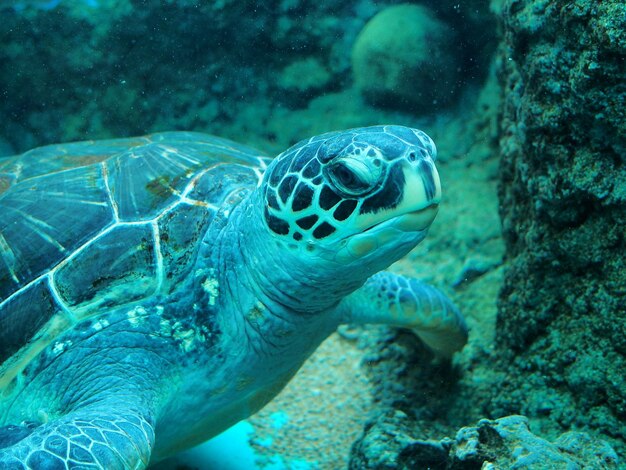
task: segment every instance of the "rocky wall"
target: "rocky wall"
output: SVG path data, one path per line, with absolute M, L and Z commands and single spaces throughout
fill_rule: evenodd
M 489 413 L 496 416 L 518 412 L 566 429 L 591 429 L 607 438 L 625 455 L 626 430 L 626 5 L 620 0 L 596 2 L 578 0 L 573 2 L 508 0 L 502 15 L 505 27 L 502 82 L 505 100 L 502 122 L 499 198 L 508 265 L 499 297 L 497 336 L 499 366 L 506 375 L 492 400 Z

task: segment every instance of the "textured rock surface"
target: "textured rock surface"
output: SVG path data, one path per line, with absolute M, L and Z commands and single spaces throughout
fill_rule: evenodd
M 454 439 L 447 438 L 437 439 L 432 437 L 433 433 L 428 424 L 417 420 L 400 411 L 395 411 L 382 415 L 366 425 L 364 436 L 355 443 L 353 449 L 354 458 L 350 462 L 350 470 L 373 469 L 427 469 L 439 470 L 526 469 L 533 470 L 618 469 L 617 455 L 609 445 L 582 432 L 567 432 L 551 442 L 535 435 L 530 430 L 527 419 L 521 416 L 509 416 L 495 420 L 480 420 L 476 426 L 460 428 Z
M 598 2 L 574 1 L 564 6 L 561 2 L 509 0 L 505 5 L 504 76 L 505 103 L 502 123 L 500 209 L 509 262 L 499 300 L 497 344 L 501 370 L 508 371 L 489 408 L 496 416 L 513 412 L 526 414 L 562 429 L 592 429 L 606 435 L 624 455 L 626 435 L 626 245 L 626 27 L 626 6 L 622 0 Z
M 374 103 L 395 107 L 399 105 L 423 113 L 450 101 L 457 87 L 458 59 L 454 45 L 458 40 L 453 29 L 439 19 L 430 9 L 420 5 L 403 4 L 389 7 L 381 11 L 369 21 L 358 35 L 352 53 L 352 65 L 355 84 L 368 100 Z
M 451 462 L 447 468 L 453 469 L 482 468 L 506 468 L 543 470 L 554 469 L 610 469 L 617 468 L 618 460 L 616 453 L 606 442 L 592 438 L 584 432 L 568 432 L 561 435 L 553 443 L 533 434 L 525 417 L 513 415 L 494 420 L 482 420 L 474 427 L 465 427 L 458 431 L 450 456 Z
M 349 470 L 374 469 L 432 468 L 446 468 L 440 464 L 446 461 L 453 441 L 449 439 L 439 440 L 437 434 L 430 431 L 428 426 L 403 412 L 397 410 L 387 412 L 366 424 L 364 434 L 361 438 L 354 443 L 352 451 L 353 456 L 349 466 Z

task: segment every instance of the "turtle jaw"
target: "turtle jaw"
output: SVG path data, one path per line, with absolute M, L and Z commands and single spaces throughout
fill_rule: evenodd
M 340 251 L 340 257 L 345 262 L 360 260 L 374 256 L 381 256 L 391 262 L 395 261 L 406 254 L 426 237 L 427 232 L 438 211 L 438 204 L 433 204 L 424 208 L 399 214 L 371 226 L 362 232 L 345 239 L 345 244 Z M 385 251 L 384 256 L 380 251 Z
M 378 229 L 382 229 L 392 227 L 402 232 L 418 232 L 426 230 L 433 222 L 438 212 L 439 203 L 434 203 L 424 208 L 400 214 L 378 223 L 366 229 L 363 233 L 374 232 Z

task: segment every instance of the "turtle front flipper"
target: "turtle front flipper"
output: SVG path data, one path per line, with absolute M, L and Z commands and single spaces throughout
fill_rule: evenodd
M 121 413 L 117 410 L 113 413 L 114 406 L 100 406 L 96 407 L 85 407 L 36 428 L 24 438 L 8 447 L 0 448 L 0 469 L 54 469 L 77 468 L 123 469 L 142 469 L 147 467 L 154 442 L 154 431 L 150 422 L 143 413 L 129 410 Z M 26 431 L 25 427 L 20 426 L 21 431 Z
M 341 302 L 339 309 L 342 323 L 380 323 L 412 329 L 422 341 L 436 353 L 445 357 L 451 357 L 453 353 L 460 350 L 467 343 L 468 330 L 463 316 L 450 300 L 439 290 L 418 280 L 386 272 L 381 272 L 368 279 L 364 285 Z

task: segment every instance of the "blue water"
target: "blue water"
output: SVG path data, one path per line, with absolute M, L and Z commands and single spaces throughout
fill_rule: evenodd
M 317 462 L 309 462 L 305 460 L 289 458 L 278 454 L 268 456 L 258 454 L 250 444 L 252 438 L 259 445 L 268 447 L 273 443 L 271 438 L 260 440 L 254 437 L 255 428 L 247 421 L 241 421 L 223 433 L 207 442 L 183 453 L 156 466 L 154 470 L 167 470 L 178 464 L 182 464 L 194 466 L 201 470 L 314 470 L 320 468 Z M 279 429 L 287 423 L 289 419 L 287 414 L 283 412 L 277 412 L 270 415 L 273 429 Z

